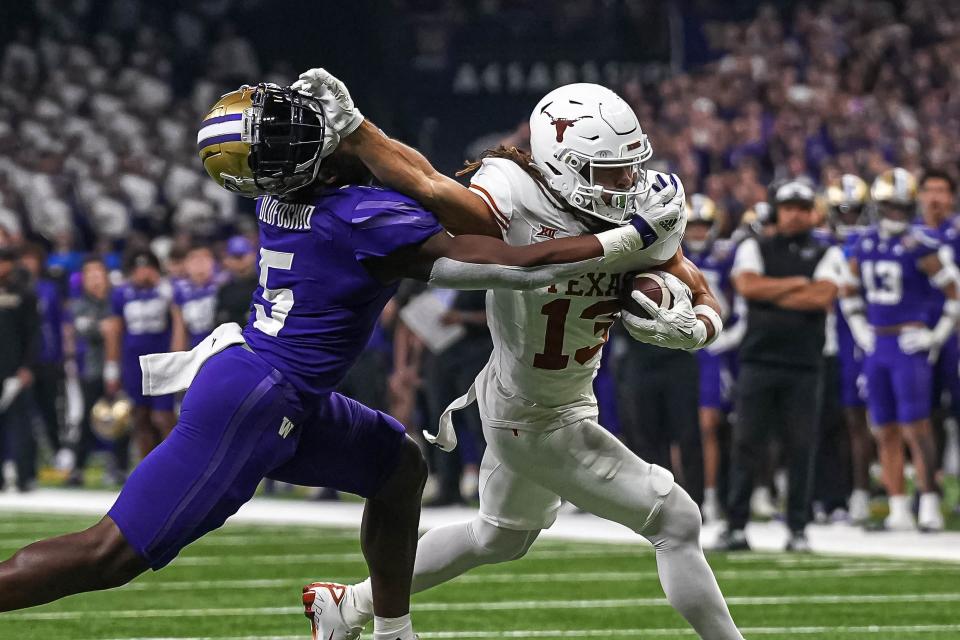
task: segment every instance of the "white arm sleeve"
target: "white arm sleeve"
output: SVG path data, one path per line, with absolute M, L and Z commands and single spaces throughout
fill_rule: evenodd
M 753 273 L 764 274 L 764 265 L 758 242 L 755 238 L 746 238 L 738 247 L 735 254 L 734 263 L 731 269 L 731 276 L 734 277 L 742 273 Z
M 507 266 L 494 264 L 479 264 L 462 262 L 448 258 L 442 257 L 434 262 L 430 274 L 428 283 L 438 287 L 463 290 L 507 289 L 520 290 L 530 290 L 548 286 L 560 281 L 581 275 L 597 268 L 600 262 L 599 258 L 570 263 L 555 264 L 530 267 Z

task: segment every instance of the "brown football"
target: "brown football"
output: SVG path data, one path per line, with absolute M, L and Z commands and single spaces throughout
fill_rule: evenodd
M 621 304 L 623 309 L 639 317 L 648 318 L 652 317 L 630 296 L 633 291 L 639 291 L 645 295 L 662 308 L 669 308 L 673 305 L 672 295 L 665 283 L 662 272 L 653 271 L 627 275 L 624 279 L 624 284 L 621 290 Z

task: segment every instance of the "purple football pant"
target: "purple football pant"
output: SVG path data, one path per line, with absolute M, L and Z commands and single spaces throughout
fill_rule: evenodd
M 240 346 L 226 349 L 206 362 L 186 393 L 179 422 L 169 437 L 136 467 L 109 513 L 127 540 L 156 571 L 174 559 L 185 546 L 221 525 L 252 497 L 260 481 L 265 477 L 306 486 L 323 486 L 368 497 L 376 494 L 397 465 L 405 430 L 396 420 L 337 393 L 304 399 L 276 370 L 257 355 Z
M 729 357 L 725 354 L 715 355 L 701 349 L 697 354 L 699 369 L 699 407 L 729 410 L 730 404 L 727 389 L 727 382 L 723 381 L 725 376 L 729 378 Z
M 895 423 L 912 422 L 930 417 L 932 390 L 932 368 L 927 359 L 928 353 L 905 354 L 899 348 L 896 335 L 888 336 L 877 336 L 875 350 L 865 358 L 864 371 L 867 382 L 867 406 L 875 427 Z

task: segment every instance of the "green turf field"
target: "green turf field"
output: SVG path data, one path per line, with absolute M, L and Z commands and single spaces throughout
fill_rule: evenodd
M 0 614 L 0 640 L 192 638 L 309 638 L 309 626 L 298 602 L 303 583 L 317 578 L 351 581 L 366 575 L 354 531 L 296 526 L 231 524 L 195 544 L 163 571 L 144 576 L 122 589 L 78 596 L 27 611 Z M 653 553 L 645 547 L 543 541 L 522 561 L 482 569 L 415 598 L 414 620 L 423 638 L 695 638 L 666 603 L 656 578 Z M 746 638 L 960 639 L 960 564 L 756 553 L 713 555 L 709 558 Z M 94 523 L 95 518 L 0 513 L 0 554 L 4 557 L 36 538 L 65 532 Z

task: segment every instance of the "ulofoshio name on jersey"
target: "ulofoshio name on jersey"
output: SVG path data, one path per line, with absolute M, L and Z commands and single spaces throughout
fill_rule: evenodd
M 271 197 L 257 199 L 257 216 L 260 222 L 286 230 L 297 231 L 309 231 L 311 227 L 311 219 L 316 207 L 308 204 L 285 203 Z
M 538 290 L 541 293 L 569 296 L 600 297 L 619 297 L 623 273 L 611 273 L 598 272 L 596 273 L 586 273 L 579 277 L 562 283 L 558 283 Z

